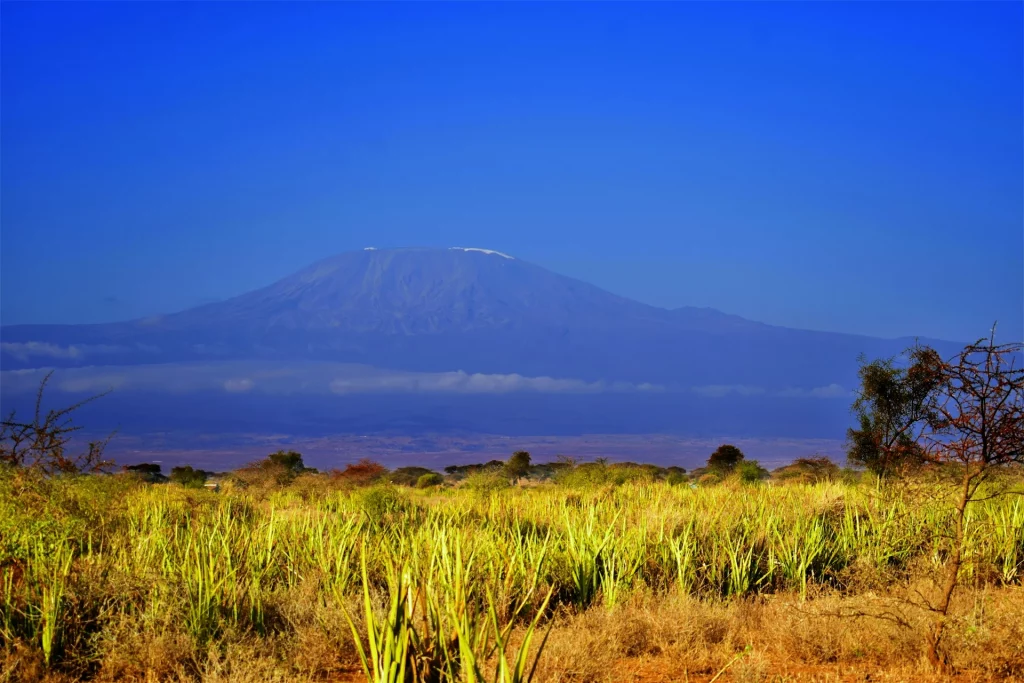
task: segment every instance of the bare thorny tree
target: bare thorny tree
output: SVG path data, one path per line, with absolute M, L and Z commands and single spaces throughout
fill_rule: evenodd
M 927 636 L 926 653 L 931 664 L 939 670 L 949 672 L 950 664 L 942 652 L 942 640 L 952 598 L 957 586 L 964 563 L 965 519 L 970 503 L 1007 493 L 1007 488 L 994 481 L 1005 469 L 1024 465 L 1024 367 L 1018 367 L 1024 344 L 995 344 L 994 328 L 991 336 L 969 345 L 951 360 L 942 362 L 935 368 L 939 379 L 927 402 L 923 443 L 926 460 L 935 465 L 939 473 L 952 478 L 955 492 L 953 522 L 947 559 L 937 601 L 931 606 L 934 622 Z
M 13 410 L 0 423 L 0 464 L 35 470 L 47 476 L 62 474 L 105 471 L 114 465 L 113 461 L 104 457 L 104 449 L 111 438 L 88 442 L 83 450 L 72 450 L 73 435 L 81 429 L 73 420 L 73 412 L 105 394 L 95 395 L 64 408 L 43 411 L 43 397 L 46 386 L 53 373 L 49 372 L 42 380 L 36 396 L 35 408 L 32 421 L 20 421 Z

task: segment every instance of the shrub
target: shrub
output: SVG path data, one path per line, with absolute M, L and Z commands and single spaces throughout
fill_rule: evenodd
M 708 486 L 720 483 L 721 479 L 720 474 L 713 472 L 705 472 L 698 477 L 698 483 L 702 486 Z
M 442 485 L 444 483 L 444 479 L 439 473 L 432 472 L 421 475 L 416 482 L 416 488 L 422 489 L 434 487 Z
M 381 521 L 392 515 L 399 514 L 407 510 L 410 505 L 404 496 L 392 485 L 385 484 L 372 487 L 362 492 L 359 502 L 364 513 L 373 521 Z
M 280 450 L 269 455 L 266 459 L 268 462 L 281 467 L 296 474 L 302 473 L 306 469 L 304 465 L 302 455 L 294 451 L 286 451 Z
M 633 482 L 652 482 L 662 477 L 665 470 L 655 465 L 648 465 L 626 462 L 608 464 L 604 459 L 599 459 L 593 462 L 564 466 L 556 470 L 553 477 L 557 484 L 570 488 L 594 488 L 604 486 L 619 486 Z
M 590 488 L 603 485 L 607 482 L 609 478 L 607 465 L 601 461 L 585 463 L 569 466 L 557 471 L 554 476 L 556 483 L 567 488 Z
M 152 475 L 161 475 L 161 465 L 152 463 L 141 463 L 134 465 L 127 465 L 122 468 L 126 471 Z
M 818 457 L 816 458 L 799 458 L 792 463 L 774 471 L 772 475 L 775 479 L 789 483 L 814 483 L 822 481 L 838 480 L 841 476 L 841 469 L 826 457 Z
M 195 469 L 189 465 L 172 467 L 169 477 L 170 481 L 181 485 L 188 488 L 202 488 L 211 473 L 200 469 Z
M 478 463 L 462 465 L 453 465 L 447 466 L 442 470 L 455 480 L 460 481 L 472 474 L 476 472 L 501 470 L 505 467 L 505 463 L 499 460 L 492 460 L 485 463 Z
M 433 473 L 433 471 L 424 467 L 414 466 L 402 467 L 395 470 L 388 475 L 388 480 L 394 484 L 408 486 L 414 486 L 418 483 L 419 479 L 425 475 Z
M 670 485 L 678 485 L 686 483 L 689 480 L 684 471 L 670 471 L 666 478 L 666 482 Z
M 470 473 L 465 479 L 463 485 L 468 488 L 478 492 L 487 494 L 510 487 L 510 483 L 508 478 L 504 471 L 500 469 L 487 468 Z
M 607 481 L 613 485 L 618 486 L 632 482 L 651 482 L 658 478 L 662 471 L 661 468 L 654 465 L 642 465 L 634 463 L 618 463 L 607 466 Z
M 332 479 L 343 484 L 355 486 L 366 486 L 374 483 L 381 479 L 388 471 L 383 465 L 367 458 L 362 458 L 356 463 L 347 464 L 344 470 L 332 470 L 330 474 Z
M 289 485 L 288 490 L 293 492 L 305 501 L 310 501 L 322 499 L 330 493 L 338 489 L 334 481 L 327 474 L 307 471 L 297 476 Z
M 122 467 L 123 472 L 129 475 L 133 475 L 143 481 L 151 483 L 167 482 L 167 477 L 163 476 L 160 465 L 153 463 L 142 463 L 134 465 L 127 465 Z
M 768 477 L 769 475 L 768 471 L 759 465 L 758 461 L 754 460 L 745 460 L 738 463 L 735 468 L 735 472 L 739 478 L 740 481 L 746 484 L 751 484 L 756 483 Z

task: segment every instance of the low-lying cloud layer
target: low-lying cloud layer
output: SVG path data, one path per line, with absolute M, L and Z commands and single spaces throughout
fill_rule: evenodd
M 396 373 L 336 379 L 330 383 L 331 392 L 339 394 L 381 392 L 422 393 L 451 393 L 488 394 L 532 391 L 546 393 L 594 393 L 605 392 L 656 391 L 662 389 L 652 384 L 635 384 L 620 382 L 585 382 L 580 380 L 545 377 L 528 377 L 517 374 L 486 374 L 457 371 L 441 373 Z
M 44 342 L 31 341 L 27 342 L 6 342 L 0 343 L 0 350 L 9 354 L 19 360 L 26 362 L 33 358 L 66 359 L 79 359 L 88 355 L 110 353 L 125 350 L 120 347 L 107 345 L 71 345 L 66 347 Z
M 852 392 L 836 384 L 821 387 L 772 389 L 749 385 L 668 386 L 646 383 L 587 381 L 572 378 L 530 377 L 517 374 L 488 374 L 459 371 L 430 373 L 389 370 L 354 364 L 319 362 L 226 361 L 222 362 L 191 362 L 129 366 L 94 366 L 56 370 L 48 387 L 58 392 L 85 394 L 114 390 L 119 392 L 257 394 L 269 395 L 438 394 L 507 394 L 521 392 L 553 394 L 583 394 L 649 392 L 691 393 L 712 400 L 729 397 L 762 397 L 836 399 L 849 397 Z M 9 395 L 34 392 L 49 369 L 38 368 L 0 372 L 3 392 Z
M 431 373 L 386 370 L 352 364 L 330 363 L 217 362 L 213 363 L 179 363 L 132 366 L 97 366 L 56 370 L 49 385 L 51 389 L 69 393 L 96 393 L 109 390 L 178 393 L 201 392 L 222 392 L 232 394 L 256 393 L 281 395 L 296 394 L 434 393 L 465 394 L 502 394 L 516 392 L 575 394 L 617 392 L 659 391 L 664 388 L 649 383 L 637 384 L 621 382 L 589 382 L 573 379 L 523 376 L 518 374 L 484 374 L 459 371 Z M 37 369 L 0 372 L 4 392 L 19 393 L 35 391 L 48 369 Z

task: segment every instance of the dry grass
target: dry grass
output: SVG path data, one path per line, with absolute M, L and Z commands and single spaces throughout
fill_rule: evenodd
M 845 597 L 834 593 L 803 602 L 795 594 L 711 602 L 684 596 L 639 596 L 613 610 L 598 605 L 577 615 L 565 611 L 557 615 L 535 680 L 546 683 L 706 682 L 725 668 L 719 680 L 752 683 L 802 681 L 938 681 L 921 656 L 920 619 L 909 628 L 884 617 L 897 606 L 912 620 L 914 611 L 900 594 Z M 96 681 L 238 683 L 282 681 L 363 681 L 341 612 L 312 607 L 307 596 L 298 591 L 281 597 L 280 607 L 289 622 L 288 635 L 261 636 L 226 632 L 216 644 L 200 654 L 186 635 L 171 624 L 140 632 L 129 621 L 108 628 L 98 650 L 100 660 L 87 676 Z M 957 600 L 949 653 L 963 681 L 1024 681 L 1024 591 L 1020 587 L 964 591 Z M 32 681 L 63 682 L 81 678 L 70 673 L 49 673 L 30 647 L 12 647 L 0 664 L 0 680 L 20 683 Z
M 726 668 L 720 680 L 753 683 L 788 681 L 937 681 L 921 656 L 922 615 L 899 593 L 880 596 L 821 595 L 803 602 L 795 595 L 775 595 L 729 601 L 707 601 L 684 596 L 640 595 L 613 610 L 598 605 L 576 615 L 566 610 L 557 615 L 535 680 L 547 683 L 590 683 L 706 681 Z M 95 681 L 237 683 L 283 681 L 363 681 L 341 610 L 315 606 L 307 592 L 300 590 L 281 595 L 277 607 L 287 623 L 281 634 L 262 637 L 249 633 L 227 632 L 203 650 L 171 622 L 140 630 L 131 619 L 108 625 L 96 646 L 97 662 L 79 672 L 48 673 L 37 651 L 21 643 L 9 648 L 0 663 L 0 681 L 13 683 L 74 681 L 86 677 Z M 1024 589 L 1016 587 L 965 591 L 957 598 L 949 645 L 952 660 L 963 681 L 1024 681 Z M 910 627 L 889 618 L 895 609 Z
M 682 596 L 641 599 L 614 611 L 596 607 L 579 615 L 562 615 L 552 632 L 540 670 L 540 680 L 547 682 L 614 683 L 621 681 L 705 681 L 726 668 L 721 680 L 752 682 L 788 680 L 870 680 L 915 681 L 936 680 L 922 656 L 921 641 L 924 614 L 908 603 L 907 596 L 898 593 L 882 596 L 856 596 L 826 595 L 804 602 L 792 594 L 713 603 Z M 963 681 L 1024 681 L 1024 589 L 1004 588 L 966 591 L 956 600 L 949 654 Z M 891 617 L 896 610 L 910 625 L 897 624 Z
M 516 628 L 511 649 L 518 647 L 534 614 L 550 631 L 535 680 L 557 682 L 745 681 L 933 681 L 922 656 L 922 635 L 931 615 L 925 607 L 943 563 L 944 508 L 864 486 L 835 483 L 773 487 L 690 489 L 645 482 L 568 489 L 552 485 L 491 491 L 467 487 L 420 492 L 390 487 L 339 491 L 308 478 L 290 487 L 215 493 L 97 478 L 29 481 L 0 477 L 0 683 L 39 681 L 364 681 L 346 614 L 354 619 L 357 633 L 387 618 L 383 605 L 396 591 L 386 568 L 403 567 L 412 592 L 448 611 L 493 604 Z M 971 529 L 971 562 L 955 604 L 944 650 L 963 681 L 1024 680 L 1024 504 L 1002 500 L 979 507 Z M 46 662 L 44 610 L 54 590 L 59 639 Z M 369 565 L 370 617 L 363 617 L 361 559 Z M 452 632 L 444 616 L 421 632 L 438 641 Z M 549 587 L 555 596 L 547 613 L 542 600 Z

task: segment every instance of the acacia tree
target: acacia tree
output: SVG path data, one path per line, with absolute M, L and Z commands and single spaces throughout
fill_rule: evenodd
M 81 426 L 75 425 L 72 418 L 74 412 L 86 404 L 104 395 L 95 395 L 65 408 L 46 411 L 42 409 L 44 391 L 53 371 L 42 379 L 37 394 L 32 421 L 21 421 L 13 409 L 0 424 L 0 463 L 21 468 L 30 468 L 48 476 L 73 473 L 105 471 L 114 465 L 113 460 L 104 458 L 104 450 L 111 437 L 98 441 L 89 441 L 83 451 L 72 451 L 70 447 L 74 433 L 80 430 Z
M 925 462 L 925 451 L 919 437 L 927 421 L 929 399 L 940 381 L 941 356 L 932 348 L 918 345 L 907 349 L 902 355 L 909 361 L 904 365 L 897 363 L 898 358 L 882 359 L 866 362 L 862 357 L 859 372 L 861 386 L 852 408 L 857 420 L 857 427 L 848 429 L 847 457 L 851 464 L 865 467 L 882 478 L 901 474 Z
M 513 482 L 527 475 L 531 464 L 531 456 L 529 452 L 525 451 L 515 451 L 504 466 L 507 474 Z
M 741 450 L 733 445 L 729 444 L 723 444 L 716 449 L 709 457 L 707 461 L 707 467 L 712 470 L 723 472 L 731 472 L 745 457 Z
M 1005 493 L 1005 488 L 984 486 L 1002 469 L 1024 465 L 1024 368 L 1017 367 L 1024 344 L 996 344 L 993 335 L 967 346 L 958 356 L 937 366 L 938 382 L 925 404 L 928 428 L 924 439 L 927 459 L 938 466 L 940 473 L 953 477 L 957 486 L 951 545 L 938 601 L 933 607 L 935 620 L 928 636 L 927 655 L 934 667 L 947 672 L 950 664 L 941 651 L 941 643 L 950 604 L 964 560 L 964 526 L 966 509 L 972 502 Z

